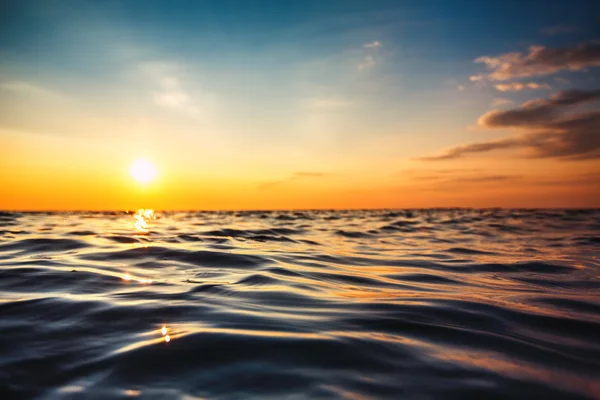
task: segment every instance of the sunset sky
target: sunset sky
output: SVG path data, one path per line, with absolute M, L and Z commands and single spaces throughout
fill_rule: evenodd
M 0 209 L 214 209 L 465 207 L 600 207 L 600 2 L 594 1 L 280 1 L 38 1 L 0 1 Z M 157 179 L 141 184 L 129 175 L 130 165 L 142 157 L 156 166 Z

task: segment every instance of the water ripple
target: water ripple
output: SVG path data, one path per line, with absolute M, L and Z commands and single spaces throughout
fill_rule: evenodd
M 600 210 L 447 210 L 177 212 L 99 213 L 0 213 L 0 398 L 76 399 L 81 398 L 318 398 L 373 399 L 420 398 L 565 398 L 600 399 Z

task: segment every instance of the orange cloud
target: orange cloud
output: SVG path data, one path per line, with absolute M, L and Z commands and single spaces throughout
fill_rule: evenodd
M 511 128 L 525 131 L 521 135 L 504 138 L 497 140 L 475 143 L 455 147 L 448 150 L 440 155 L 421 158 L 425 160 L 444 160 L 460 158 L 468 154 L 481 153 L 504 149 L 523 149 L 529 157 L 548 158 L 556 158 L 572 160 L 577 159 L 595 159 L 600 158 L 600 110 L 587 111 L 575 113 L 567 112 L 570 107 L 600 101 L 600 90 L 594 91 L 568 90 L 555 93 L 551 98 L 528 101 L 518 108 L 503 111 L 497 110 L 491 111 L 483 115 L 479 120 L 479 125 L 488 128 Z
M 527 54 L 516 52 L 506 53 L 495 57 L 485 56 L 477 58 L 475 62 L 482 63 L 493 70 L 487 77 L 492 80 L 506 80 L 525 77 L 553 74 L 564 70 L 575 71 L 579 71 L 589 67 L 600 66 L 600 41 L 594 41 L 587 43 L 583 43 L 572 47 L 554 48 L 549 48 L 542 46 L 533 46 L 529 47 Z
M 512 101 L 508 99 L 504 98 L 495 98 L 492 103 L 492 107 L 496 107 L 509 104 L 513 102 Z
M 514 82 L 515 83 L 496 84 L 495 87 L 498 90 L 503 92 L 514 91 L 520 91 L 526 89 L 551 89 L 550 85 L 546 83 L 540 83 L 542 84 L 531 82 L 526 83 Z

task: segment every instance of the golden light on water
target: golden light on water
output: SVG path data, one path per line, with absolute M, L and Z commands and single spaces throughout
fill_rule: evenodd
M 155 179 L 157 174 L 157 170 L 155 166 L 150 162 L 144 159 L 139 159 L 134 161 L 130 168 L 130 175 L 137 181 L 141 183 L 146 184 L 150 182 Z
M 171 339 L 170 336 L 170 335 L 167 334 L 168 330 L 166 326 L 167 325 L 163 325 L 161 330 L 161 334 L 164 338 L 165 342 L 169 343 Z
M 134 220 L 134 226 L 137 231 L 141 233 L 148 233 L 148 226 L 147 221 L 155 219 L 155 215 L 153 209 L 137 209 L 137 213 L 133 214 Z
M 136 235 L 145 235 L 149 233 L 147 221 L 156 219 L 156 217 L 153 209 L 138 209 L 133 215 L 134 220 L 133 224 L 136 231 Z M 132 281 L 137 282 L 143 284 L 152 284 L 154 280 L 137 276 L 132 276 L 129 272 L 125 272 L 121 275 L 121 279 L 127 282 Z M 142 243 L 142 247 L 147 248 L 148 246 Z
M 144 284 L 151 284 L 153 281 L 150 279 L 141 278 L 133 277 L 128 273 L 124 273 L 121 277 L 123 280 L 128 281 L 133 281 Z
M 134 222 L 134 227 L 135 227 L 137 231 L 143 232 L 147 232 L 147 224 L 144 218 L 141 216 L 137 214 L 135 214 L 134 217 L 135 221 Z
M 138 212 L 138 214 L 142 215 L 145 219 L 155 219 L 154 212 L 152 209 L 139 209 Z

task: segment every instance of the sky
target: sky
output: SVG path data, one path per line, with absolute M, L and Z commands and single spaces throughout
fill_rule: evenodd
M 476 207 L 600 207 L 600 2 L 583 0 L 559 1 L 335 1 L 182 1 L 105 1 L 1 0 L 0 5 L 0 210 L 114 210 L 143 208 L 188 210 Z M 157 178 L 147 183 L 133 180 L 128 171 L 137 159 L 144 159 L 156 166 Z

